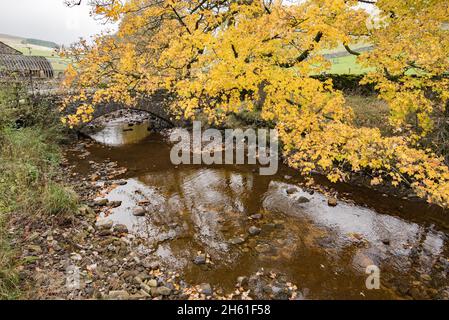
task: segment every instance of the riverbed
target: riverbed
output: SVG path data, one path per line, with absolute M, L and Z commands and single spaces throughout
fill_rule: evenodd
M 396 198 L 361 187 L 326 182 L 324 178 L 316 176 L 314 185 L 308 185 L 295 171 L 281 164 L 277 175 L 261 177 L 257 165 L 173 165 L 170 160 L 170 145 L 167 132 L 155 132 L 145 119 L 131 124 L 125 119 L 118 119 L 108 123 L 90 137 L 96 141 L 88 146 L 83 157 L 73 151 L 68 159 L 80 176 L 86 175 L 93 163 L 111 162 L 127 170 L 120 177 L 120 182 L 100 196 L 120 205 L 101 210 L 97 217 L 111 219 L 114 224 L 125 225 L 131 234 L 145 240 L 144 254 L 167 268 L 178 272 L 187 284 L 209 284 L 211 289 L 229 294 L 242 287 L 246 295 L 253 298 L 308 299 L 445 299 L 449 298 L 449 281 L 447 277 L 449 266 L 448 220 L 442 210 L 422 202 Z M 368 266 L 379 268 L 380 289 L 369 289 L 366 285 Z M 261 272 L 269 276 L 263 281 L 253 281 L 255 276 Z M 338 198 L 336 207 L 328 205 L 329 196 Z M 106 178 L 96 177 L 94 183 L 104 185 Z

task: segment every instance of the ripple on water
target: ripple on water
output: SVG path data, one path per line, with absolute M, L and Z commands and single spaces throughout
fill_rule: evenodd
M 106 150 L 94 147 L 90 149 L 91 157 L 98 159 L 107 157 L 123 166 L 135 168 L 128 176 L 127 184 L 115 187 L 107 196 L 110 201 L 122 201 L 122 206 L 110 210 L 109 217 L 116 223 L 125 224 L 130 231 L 143 238 L 154 247 L 153 255 L 169 266 L 179 268 L 187 280 L 198 283 L 209 282 L 232 290 L 238 276 L 249 275 L 261 268 L 277 270 L 287 275 L 292 282 L 307 290 L 310 298 L 360 298 L 360 292 L 371 298 L 391 298 L 389 290 L 367 291 L 365 287 L 365 267 L 370 264 L 377 264 L 386 277 L 408 276 L 417 272 L 436 275 L 433 286 L 443 289 L 448 284 L 441 275 L 445 268 L 436 270 L 439 260 L 447 260 L 447 235 L 426 223 L 413 222 L 395 215 L 383 214 L 368 208 L 340 201 L 336 207 L 328 206 L 326 196 L 318 192 L 311 195 L 290 180 L 286 181 L 281 173 L 270 177 L 258 176 L 251 167 L 219 166 L 214 167 L 198 166 L 171 166 L 169 158 L 170 147 L 156 135 L 136 144 Z M 191 263 L 199 251 L 209 253 L 213 265 L 206 268 Z M 148 210 L 145 217 L 136 217 L 131 213 L 140 203 Z M 249 235 L 248 230 L 252 225 L 261 229 L 261 234 Z M 262 213 L 262 219 L 249 219 L 255 213 Z M 233 244 L 230 239 L 242 239 Z M 304 202 L 302 197 L 308 198 L 310 202 Z

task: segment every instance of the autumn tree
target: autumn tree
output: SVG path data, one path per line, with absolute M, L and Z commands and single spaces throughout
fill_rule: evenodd
M 111 100 L 133 105 L 139 97 L 164 88 L 176 97 L 172 107 L 175 114 L 190 119 L 203 115 L 212 123 L 221 123 L 229 116 L 245 110 L 258 111 L 263 119 L 276 124 L 283 144 L 283 152 L 289 164 L 306 175 L 315 170 L 325 173 L 331 181 L 347 180 L 352 173 L 363 171 L 372 177 L 371 183 L 407 184 L 420 196 L 443 206 L 449 205 L 449 171 L 442 158 L 422 145 L 422 141 L 434 127 L 434 112 L 445 112 L 449 97 L 447 72 L 449 68 L 449 34 L 445 23 L 449 14 L 449 2 L 439 0 L 381 0 L 375 1 L 339 0 L 273 1 L 261 0 L 166 0 L 92 0 L 93 12 L 97 18 L 120 22 L 117 33 L 97 36 L 91 45 L 83 40 L 70 52 L 79 59 L 68 70 L 64 86 L 78 88 L 78 94 L 67 102 L 82 101 L 78 112 L 63 119 L 71 125 L 90 120 L 95 103 Z M 331 81 L 320 81 L 312 76 L 328 71 L 331 63 L 323 57 L 323 51 L 343 45 L 349 53 L 357 55 L 359 62 L 373 70 L 364 77 L 363 82 L 375 84 L 381 98 L 389 103 L 391 124 L 396 130 L 393 136 L 382 136 L 379 129 L 354 126 L 352 109 L 346 105 L 343 94 L 334 88 Z M 361 54 L 352 49 L 350 44 L 362 39 L 375 45 L 372 51 Z

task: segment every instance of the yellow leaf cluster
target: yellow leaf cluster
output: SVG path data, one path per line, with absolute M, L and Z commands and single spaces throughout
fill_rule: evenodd
M 361 9 L 357 0 L 265 1 L 260 0 L 240 1 L 194 0 L 182 1 L 129 0 L 109 5 L 97 0 L 96 14 L 121 22 L 116 35 L 99 35 L 91 46 L 82 41 L 73 51 L 77 69 L 69 68 L 65 85 L 79 90 L 67 103 L 80 102 L 81 106 L 76 114 L 64 119 L 71 126 L 90 119 L 95 104 L 106 101 L 118 101 L 131 105 L 139 95 L 146 95 L 162 88 L 169 90 L 176 98 L 172 106 L 177 115 L 192 119 L 200 114 L 206 115 L 211 123 L 220 123 L 230 115 L 246 110 L 259 112 L 264 120 L 274 122 L 279 131 L 284 153 L 290 165 L 306 174 L 316 170 L 326 173 L 331 181 L 346 180 L 351 173 L 363 171 L 372 176 L 372 185 L 389 182 L 393 185 L 408 184 L 422 197 L 446 207 L 449 203 L 449 172 L 443 161 L 432 153 L 417 146 L 417 141 L 433 129 L 432 112 L 444 109 L 449 97 L 448 78 L 444 76 L 449 69 L 449 38 L 445 22 L 449 15 L 448 2 L 433 0 L 378 0 L 376 5 L 380 13 L 374 16 Z M 374 44 L 374 50 L 359 55 L 359 62 L 375 70 L 365 76 L 364 83 L 375 83 L 381 97 L 389 103 L 391 124 L 400 129 L 401 136 L 383 137 L 378 129 L 354 127 L 352 109 L 347 107 L 342 93 L 334 89 L 331 81 L 321 82 L 310 76 L 327 71 L 330 66 L 322 53 L 339 45 L 351 43 L 358 36 Z

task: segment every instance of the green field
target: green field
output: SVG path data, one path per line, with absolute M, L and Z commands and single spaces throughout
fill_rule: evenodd
M 333 58 L 331 59 L 332 63 L 332 66 L 328 73 L 335 74 L 358 74 L 365 73 L 371 70 L 370 68 L 365 68 L 359 65 L 356 61 L 357 57 L 353 55 L 348 55 L 348 56 Z

